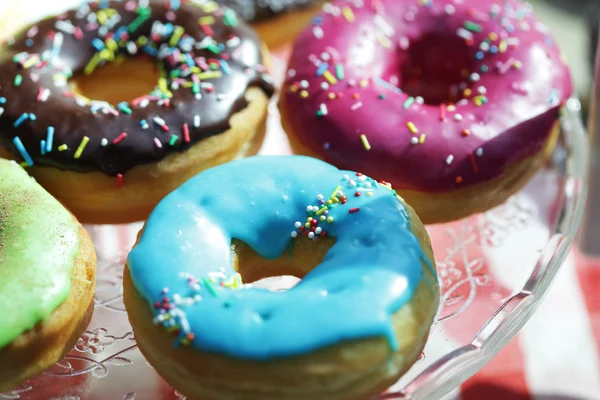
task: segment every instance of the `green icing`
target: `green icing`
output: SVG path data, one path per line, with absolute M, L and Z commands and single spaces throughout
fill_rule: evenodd
M 79 249 L 78 227 L 69 212 L 28 175 L 18 164 L 0 159 L 0 348 L 9 344 L 20 335 L 46 319 L 67 299 L 71 285 L 71 276 L 75 258 Z

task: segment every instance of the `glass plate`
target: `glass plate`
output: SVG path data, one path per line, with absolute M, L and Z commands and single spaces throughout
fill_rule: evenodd
M 400 381 L 377 399 L 438 399 L 458 386 L 490 361 L 515 335 L 537 308 L 568 251 L 580 221 L 586 192 L 587 138 L 581 122 L 579 100 L 570 99 L 563 114 L 561 139 L 550 162 L 524 189 L 498 208 L 460 221 L 428 227 L 436 256 L 439 277 L 442 289 L 442 300 L 437 319 L 422 357 Z M 150 400 L 185 399 L 157 375 L 138 350 L 122 301 L 122 274 L 124 261 L 140 227 L 140 223 L 127 226 L 87 226 L 98 248 L 98 278 L 93 321 L 86 332 L 66 358 L 38 377 L 7 393 L 0 394 L 0 399 L 41 399 L 64 400 L 97 399 Z M 289 148 L 278 124 L 277 110 L 272 106 L 270 128 L 262 154 L 286 153 Z M 293 278 L 282 277 L 262 281 L 263 286 L 275 289 L 288 288 L 296 282 Z
M 579 100 L 570 99 L 563 113 L 560 141 L 550 161 L 527 186 L 503 205 L 486 213 L 455 222 L 427 227 L 434 247 L 442 293 L 442 302 L 428 342 L 420 359 L 401 380 L 376 400 L 395 399 L 438 399 L 457 387 L 491 360 L 516 334 L 537 308 L 565 257 L 579 225 L 587 190 L 586 183 L 588 156 L 587 136 L 581 121 Z M 98 273 L 94 315 L 91 325 L 68 356 L 40 376 L 7 393 L 0 393 L 0 399 L 101 400 L 168 400 L 185 398 L 160 378 L 139 352 L 122 301 L 122 274 L 124 261 L 142 224 L 138 223 L 127 226 L 87 226 L 98 250 Z M 281 128 L 275 102 L 271 105 L 268 134 L 260 154 L 286 154 L 291 151 Z M 28 8 L 26 19 L 31 20 L 74 4 L 80 0 L 56 0 L 34 10 Z M 266 280 L 261 284 L 272 289 L 290 288 L 296 281 L 292 278 L 283 277 Z M 273 66 L 275 79 L 281 82 L 286 64 L 275 56 Z M 6 15 L 6 6 L 20 3 L 11 1 L 0 5 L 0 14 Z

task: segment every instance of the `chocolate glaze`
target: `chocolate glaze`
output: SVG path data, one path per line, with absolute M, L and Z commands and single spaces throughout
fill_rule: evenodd
M 35 163 L 79 171 L 99 170 L 114 176 L 141 164 L 156 162 L 172 152 L 182 151 L 202 139 L 225 132 L 229 127 L 228 118 L 248 105 L 244 95 L 249 86 L 258 86 L 271 96 L 274 89 L 263 70 L 260 42 L 255 33 L 246 25 L 217 7 L 182 4 L 173 9 L 169 2 L 151 0 L 148 9 L 136 2 L 105 1 L 97 5 L 85 6 L 26 28 L 10 47 L 4 50 L 0 60 L 0 97 L 6 97 L 0 122 L 0 145 L 18 154 L 12 140 L 18 136 Z M 165 71 L 168 90 L 173 94 L 168 106 L 155 99 L 143 108 L 145 102 L 125 105 L 132 113 L 115 105 L 107 114 L 96 103 L 83 105 L 82 100 L 68 96 L 68 88 L 62 84 L 71 69 L 73 75 L 82 74 L 88 64 L 98 52 L 94 46 L 109 46 L 106 33 L 124 39 L 114 54 L 127 56 L 134 46 L 126 43 L 137 42 L 136 55 L 150 54 Z M 174 80 L 169 76 L 188 68 L 188 62 L 202 73 L 211 59 L 216 60 L 213 66 L 221 75 L 216 79 L 200 75 L 200 101 L 193 92 L 191 74 L 182 80 L 179 88 L 172 87 Z M 46 140 L 49 125 L 55 129 L 52 152 L 42 155 L 41 141 Z M 172 57 L 186 54 L 186 41 L 190 41 L 193 60 L 175 61 L 164 57 L 170 53 Z M 152 120 L 156 117 L 162 118 L 169 128 L 168 133 Z M 86 135 L 89 139 L 79 158 L 75 157 L 82 140 Z M 183 29 L 183 40 L 172 39 L 178 25 Z M 51 90 L 46 102 L 36 100 L 44 89 Z M 23 113 L 32 113 L 35 119 L 28 118 L 15 128 Z M 189 127 L 189 143 L 185 139 L 183 124 Z M 20 73 L 23 81 L 17 86 L 14 79 Z M 195 115 L 200 117 L 200 127 L 195 127 Z M 137 20 L 143 22 L 137 27 L 129 25 Z M 146 120 L 149 126 L 143 130 L 141 120 Z M 127 137 L 119 142 L 122 132 L 127 132 Z M 59 151 L 61 145 L 67 145 L 69 150 Z M 41 54 L 41 61 L 29 60 Z M 142 45 L 143 37 L 148 37 L 148 44 Z M 43 61 L 46 57 L 50 62 L 45 67 Z M 175 143 L 171 145 L 173 135 L 177 136 Z M 28 52 L 24 55 L 15 57 L 19 52 Z M 223 51 L 218 51 L 218 46 L 224 46 Z M 62 36 L 62 46 L 57 46 Z M 153 49 L 160 49 L 158 56 Z
M 220 3 L 235 10 L 238 15 L 248 22 L 260 22 L 264 20 L 278 16 L 282 14 L 306 8 L 323 1 L 321 0 L 220 0 Z

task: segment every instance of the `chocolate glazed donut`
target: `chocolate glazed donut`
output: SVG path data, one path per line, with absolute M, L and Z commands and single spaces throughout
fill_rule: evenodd
M 206 139 L 232 130 L 231 118 L 249 106 L 247 91 L 258 87 L 267 99 L 273 94 L 273 87 L 265 71 L 260 43 L 255 33 L 229 9 L 221 8 L 213 2 L 196 5 L 187 3 L 139 0 L 126 2 L 106 1 L 83 6 L 59 16 L 47 19 L 25 29 L 3 53 L 0 58 L 0 157 L 5 152 L 29 165 L 50 166 L 65 170 L 81 172 L 98 171 L 117 178 L 117 184 L 121 186 L 124 174 L 134 168 L 164 160 L 170 155 L 185 152 Z M 126 57 L 150 57 L 156 64 L 161 75 L 153 91 L 132 101 L 115 104 L 92 100 L 70 90 L 68 83 L 71 77 L 94 74 L 95 70 Z M 266 118 L 266 105 L 262 111 Z M 233 153 L 230 158 L 241 156 Z

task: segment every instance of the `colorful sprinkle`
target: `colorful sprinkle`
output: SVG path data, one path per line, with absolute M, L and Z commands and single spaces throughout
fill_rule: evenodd
M 361 134 L 360 137 L 361 140 L 364 148 L 368 151 L 371 149 L 371 146 L 368 140 L 368 139 L 365 134 Z
M 30 155 L 25 148 L 21 140 L 18 136 L 13 137 L 13 142 L 18 151 L 27 164 L 27 166 L 33 166 L 34 164 L 33 160 Z
M 88 136 L 84 136 L 81 142 L 74 155 L 75 160 L 76 159 L 79 159 L 88 143 L 89 143 L 89 139 L 90 140 Z

